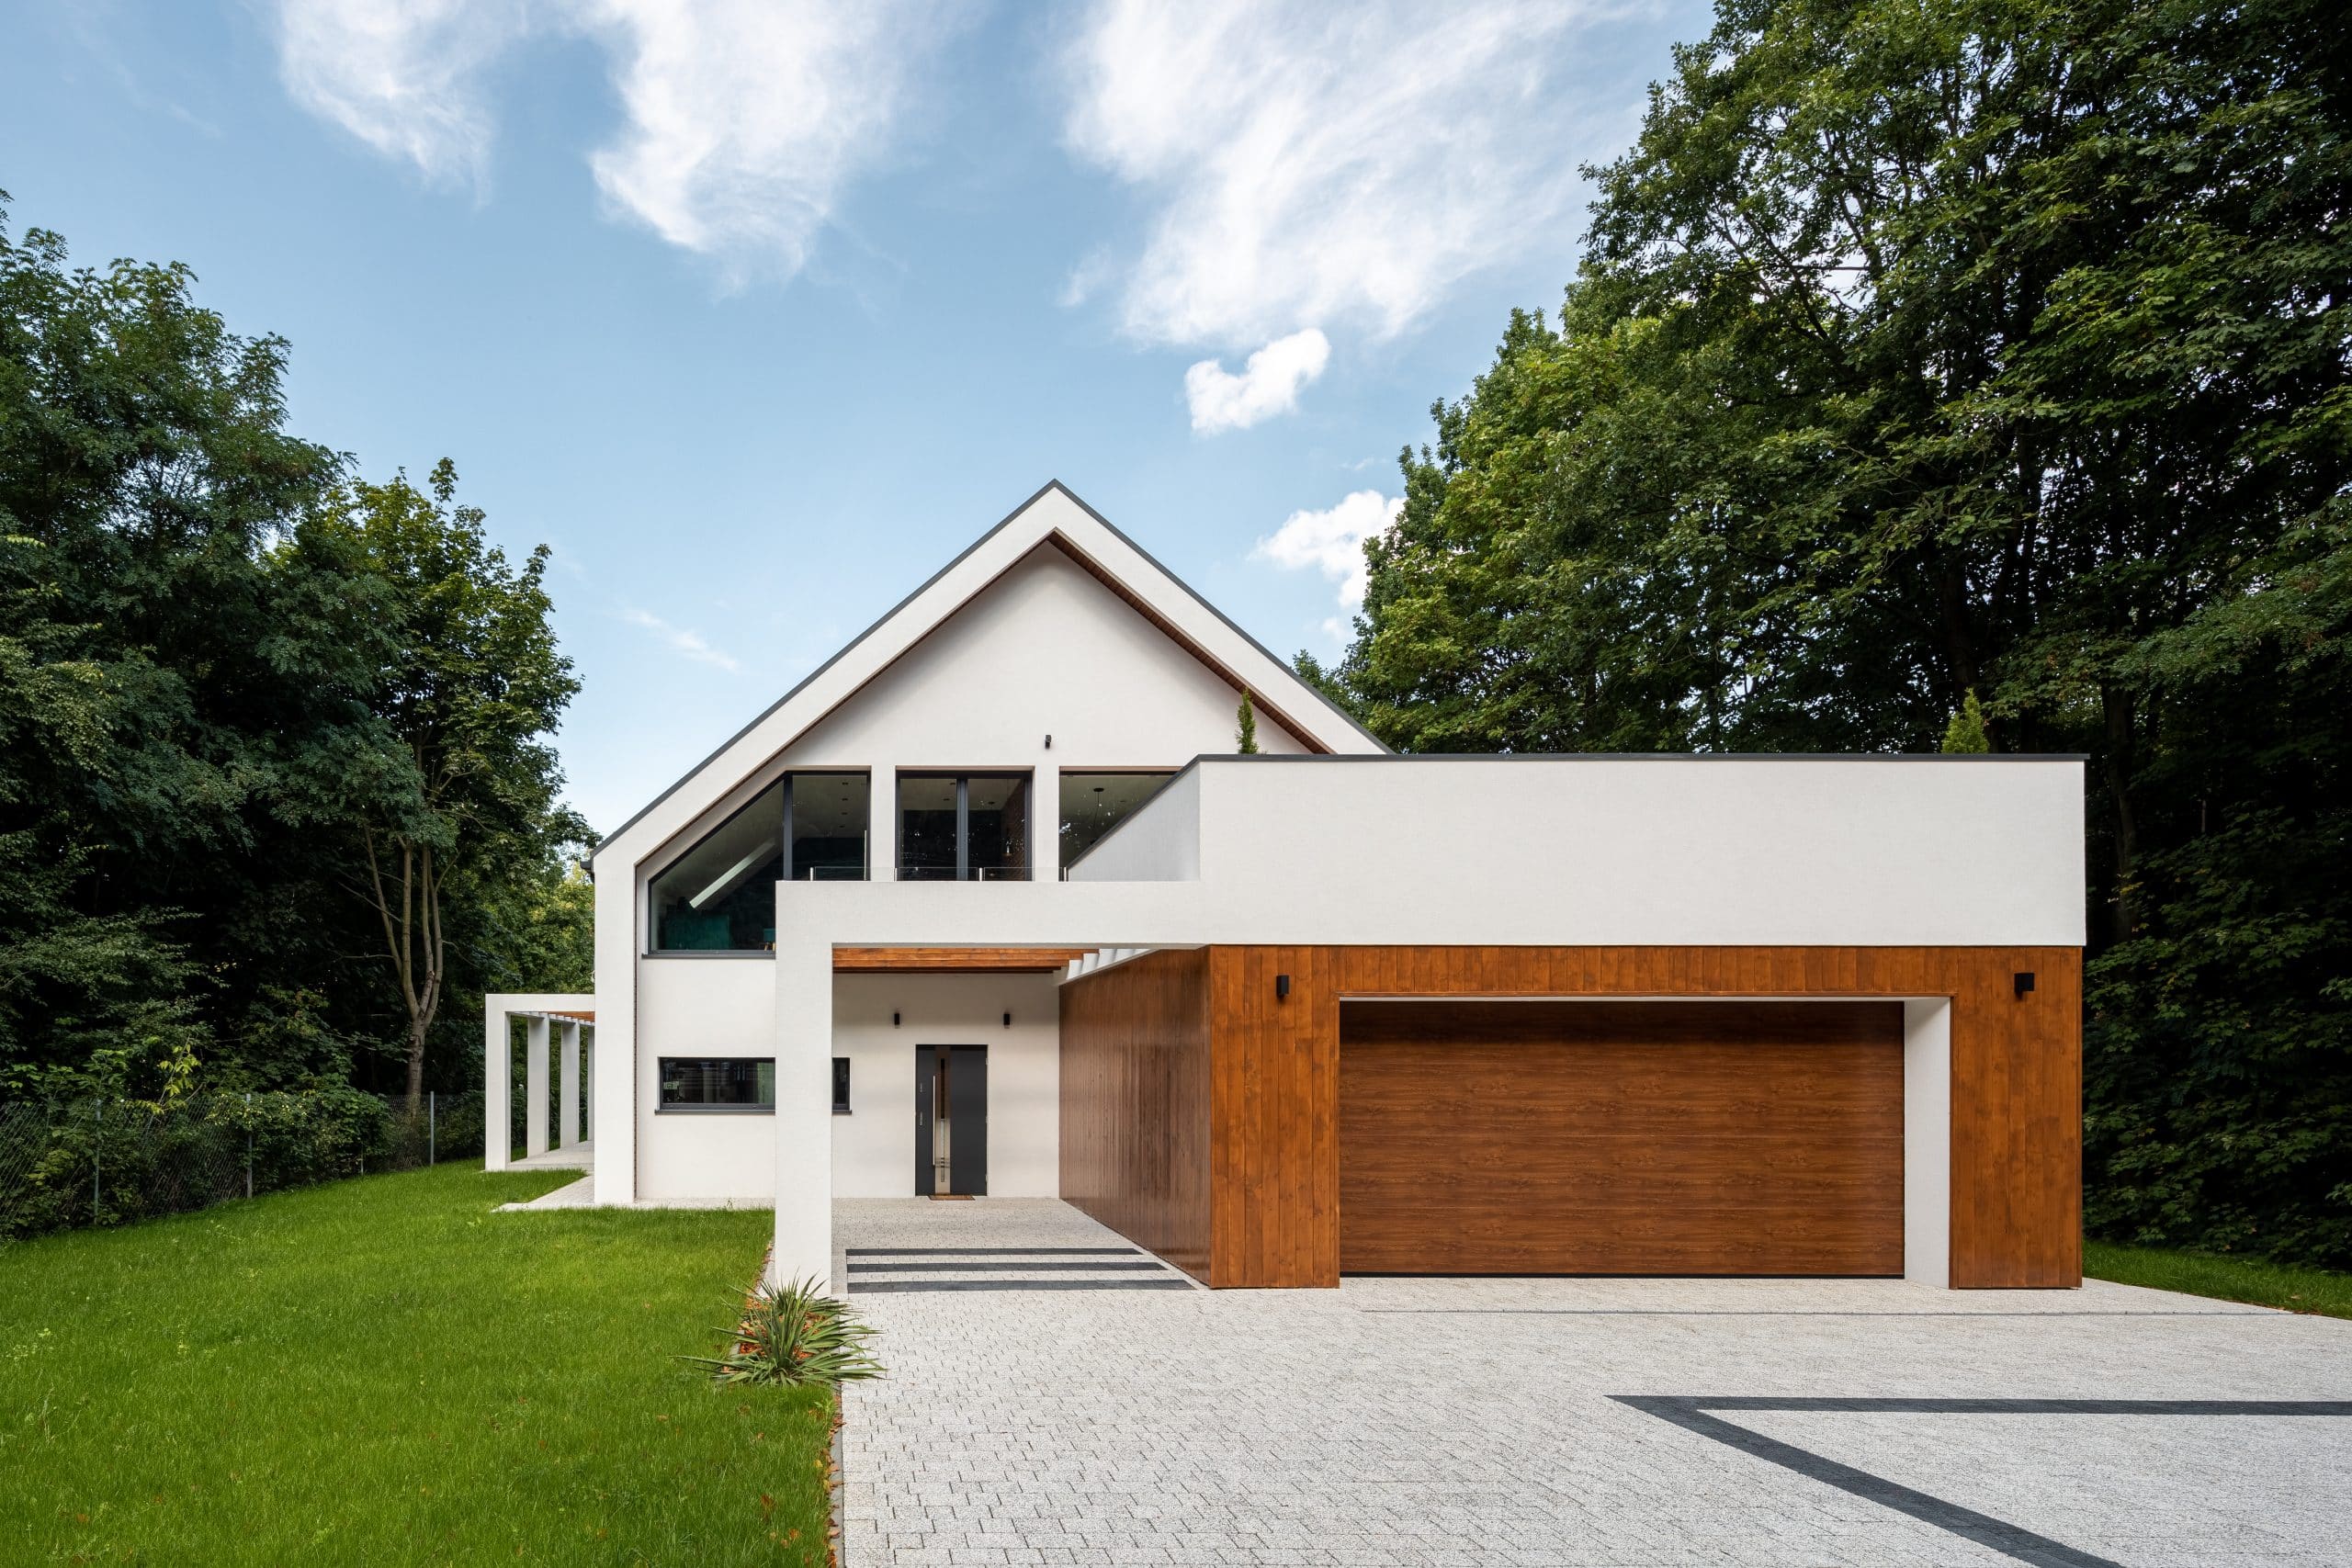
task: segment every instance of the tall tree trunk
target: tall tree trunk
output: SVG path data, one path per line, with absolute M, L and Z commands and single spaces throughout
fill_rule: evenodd
M 2111 940 L 2118 944 L 2131 939 L 2136 928 L 2134 875 L 2136 868 L 2136 826 L 2130 795 L 2135 763 L 2135 702 L 2132 695 L 2111 684 L 2102 683 L 2101 698 L 2105 737 L 2104 768 L 2113 817 L 2114 847 Z
M 442 992 L 446 954 L 442 925 L 440 871 L 431 844 L 419 846 L 395 834 L 390 840 L 400 858 L 397 908 L 385 879 L 373 829 L 363 828 L 373 896 L 408 1017 L 406 1109 L 413 1117 L 422 1101 L 425 1046 Z

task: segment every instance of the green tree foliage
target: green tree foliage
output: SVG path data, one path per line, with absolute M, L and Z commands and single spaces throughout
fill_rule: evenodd
M 1983 708 L 1973 690 L 1965 694 L 1962 705 L 1951 716 L 1944 734 L 1940 749 L 1944 754 L 1954 755 L 1987 754 L 1992 750 Z
M 187 269 L 132 263 L 74 269 L 56 234 L 0 232 L 0 1099 L 74 1088 L 153 1097 L 203 1079 L 221 1088 L 369 1077 L 403 1036 L 403 1005 L 382 972 L 379 922 L 363 899 L 365 826 L 413 828 L 424 790 L 406 729 L 412 671 L 435 653 L 434 607 L 353 512 L 371 491 L 348 485 L 341 458 L 284 430 L 282 340 L 240 336 L 193 300 Z M 510 826 L 541 801 L 540 819 L 465 884 L 446 984 L 455 992 L 505 977 L 530 947 L 531 910 L 565 875 L 555 840 L 581 829 L 546 807 L 550 773 L 481 783 L 472 787 L 509 795 Z M 437 1043 L 455 1082 L 478 1045 L 461 1029 Z M 544 596 L 530 625 L 498 631 L 508 642 L 546 637 Z
M 2346 660 L 2352 621 L 2352 224 L 2346 221 L 2352 47 L 2335 7 L 2303 1 L 1723 0 L 1712 35 L 1678 51 L 1632 152 L 1602 171 L 1585 263 L 1556 320 L 1520 313 L 1468 397 L 1437 408 L 1434 446 L 1405 457 L 1406 505 L 1395 529 L 1367 544 L 1372 574 L 1357 640 L 1330 679 L 1385 740 L 1413 750 L 1934 750 L 1975 694 L 1991 749 L 2090 752 L 2095 930 L 2086 1075 L 2090 1224 L 2114 1236 L 2352 1260 L 2352 685 Z
M 1245 689 L 1238 703 L 1237 713 L 1237 753 L 1247 755 L 1258 753 L 1257 727 L 1253 701 L 1249 692 Z
M 588 838 L 586 823 L 559 803 L 561 774 L 548 737 L 580 685 L 557 649 L 542 580 L 548 551 L 539 546 L 518 569 L 485 539 L 481 510 L 455 504 L 455 466 L 444 458 L 422 494 L 401 475 L 384 486 L 356 482 L 339 495 L 322 525 L 393 592 L 389 656 L 372 682 L 373 707 L 399 747 L 402 767 L 369 778 L 376 805 L 357 823 L 367 874 L 363 891 L 382 929 L 382 947 L 406 1014 L 406 1094 L 412 1105 L 422 1091 L 427 1044 L 447 978 L 453 906 L 531 877 L 561 845 Z

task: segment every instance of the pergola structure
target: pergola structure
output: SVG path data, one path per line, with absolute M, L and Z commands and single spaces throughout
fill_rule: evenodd
M 593 1079 L 582 1073 L 583 1033 L 593 1047 L 596 998 L 579 994 L 492 994 L 485 998 L 485 1170 L 549 1165 L 589 1168 L 592 1160 Z M 519 1018 L 526 1025 L 526 1146 L 524 1159 L 513 1160 L 509 1142 L 513 1022 Z M 556 1116 L 550 1128 L 549 1089 L 551 1066 L 557 1075 Z

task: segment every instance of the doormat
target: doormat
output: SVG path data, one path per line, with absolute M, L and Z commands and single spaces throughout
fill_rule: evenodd
M 959 1194 L 936 1193 L 929 1195 L 933 1201 L 971 1201 L 974 1195 L 970 1194 Z

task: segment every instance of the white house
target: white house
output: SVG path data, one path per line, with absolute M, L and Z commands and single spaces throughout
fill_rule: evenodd
M 491 998 L 485 1032 L 493 1127 L 503 1125 L 514 1018 L 525 1017 L 537 1105 L 547 1101 L 549 1052 L 594 1016 L 593 1087 L 563 1090 L 554 1135 L 537 1116 L 527 1148 L 541 1158 L 589 1098 L 598 1203 L 774 1202 L 778 1275 L 831 1277 L 834 1197 L 1059 1196 L 1213 1286 L 1334 1285 L 1342 1272 L 1898 1274 L 1960 1286 L 2079 1282 L 2079 976 L 2084 921 L 2079 758 L 1396 757 L 1060 485 L 1050 484 L 603 842 L 596 854 L 596 989 L 593 998 Z M 1261 755 L 1236 756 L 1237 704 L 1253 704 Z

